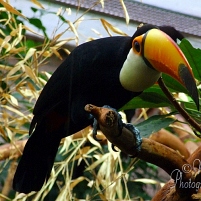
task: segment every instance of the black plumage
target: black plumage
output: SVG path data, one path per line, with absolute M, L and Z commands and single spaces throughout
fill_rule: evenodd
M 128 91 L 123 88 L 119 80 L 120 71 L 132 46 L 133 39 L 137 36 L 147 32 L 150 28 L 159 28 L 151 25 L 146 25 L 136 30 L 133 37 L 118 36 L 100 39 L 83 44 L 77 47 L 57 69 L 47 83 L 37 101 L 33 111 L 34 117 L 31 124 L 30 131 L 30 137 L 25 147 L 14 178 L 13 187 L 16 191 L 27 193 L 40 190 L 45 180 L 49 177 L 61 138 L 68 136 L 84 128 L 93 122 L 92 118 L 84 109 L 85 104 L 92 104 L 100 106 L 107 105 L 119 109 L 130 100 L 141 93 Z M 175 39 L 181 36 L 175 29 L 170 29 L 167 27 L 159 27 Z

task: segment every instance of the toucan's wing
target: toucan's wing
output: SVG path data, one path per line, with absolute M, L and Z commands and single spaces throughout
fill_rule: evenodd
M 100 39 L 83 44 L 77 47 L 57 69 L 46 84 L 39 97 L 36 103 L 33 113 L 35 115 L 33 125 L 36 122 L 40 122 L 46 115 L 52 111 L 55 111 L 68 117 L 71 122 L 71 126 L 78 123 L 77 130 L 84 126 L 88 125 L 88 120 L 89 114 L 84 111 L 84 105 L 90 103 L 102 106 L 105 104 L 109 104 L 113 107 L 118 108 L 122 106 L 132 98 L 131 93 L 125 90 L 121 85 L 119 81 L 119 73 L 130 49 L 132 44 L 131 37 L 107 37 L 109 38 Z M 119 98 L 119 94 L 123 94 L 121 98 Z M 70 129 L 74 132 L 76 129 Z

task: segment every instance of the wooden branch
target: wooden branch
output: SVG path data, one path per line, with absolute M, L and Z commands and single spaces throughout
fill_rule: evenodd
M 21 141 L 16 141 L 15 144 L 5 144 L 1 146 L 0 147 L 0 161 L 4 160 L 8 158 L 11 159 L 15 159 L 21 156 L 25 145 L 27 141 L 28 140 L 19 140 Z
M 160 77 L 158 81 L 158 83 L 160 87 L 169 100 L 178 111 L 186 120 L 191 126 L 201 133 L 201 128 L 200 124 L 199 124 L 184 110 L 177 101 L 172 95 L 168 89 L 163 81 L 162 77 Z M 201 137 L 201 135 L 199 135 L 195 133 L 198 137 Z
M 180 151 L 178 152 L 186 159 L 188 159 L 190 155 L 189 151 L 187 149 L 182 141 L 177 137 L 168 131 L 164 129 L 161 129 L 161 130 L 150 135 L 150 139 L 151 139 L 162 144 L 167 146 L 167 147 L 171 148 L 176 151 Z
M 188 159 L 188 163 L 192 165 L 192 167 L 196 167 L 201 170 L 201 146 L 199 147 L 198 147 Z
M 190 165 L 178 152 L 171 149 L 165 146 L 150 139 L 143 138 L 140 151 L 136 151 L 136 138 L 133 133 L 129 130 L 127 128 L 123 127 L 121 135 L 119 137 L 118 121 L 118 117 L 117 112 L 111 109 L 98 107 L 93 105 L 89 104 L 85 106 L 85 110 L 91 113 L 97 120 L 99 124 L 100 129 L 111 143 L 119 148 L 121 151 L 130 155 L 136 156 L 141 159 L 156 165 L 160 167 L 166 171 L 175 181 L 173 187 L 169 188 L 165 187 L 167 188 L 162 190 L 166 192 L 159 195 L 166 196 L 158 198 L 154 200 L 174 201 L 178 200 L 187 201 L 191 200 L 191 195 L 195 193 L 197 189 L 184 186 L 180 185 L 190 182 L 188 181 L 195 182 L 196 175 L 195 170 L 191 169 L 188 171 L 184 171 L 184 167 L 189 167 Z M 180 177 L 178 181 L 178 175 L 182 176 Z M 168 199 L 165 198 L 168 197 Z

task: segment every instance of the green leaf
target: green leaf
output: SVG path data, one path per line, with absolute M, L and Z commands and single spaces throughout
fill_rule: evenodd
M 121 108 L 120 110 L 134 109 L 137 108 L 155 108 L 162 107 L 171 106 L 171 104 L 158 85 L 155 85 L 147 89 L 141 94 L 139 96 L 135 97 Z
M 42 20 L 40 20 L 37 18 L 29 18 L 29 22 L 43 32 L 44 36 L 47 37 L 46 30 L 46 29 L 43 25 L 41 21 Z
M 170 114 L 166 115 L 157 115 L 153 116 L 146 120 L 134 126 L 136 126 L 139 130 L 142 138 L 143 137 L 149 137 L 151 134 L 169 126 L 169 125 L 175 121 L 175 119 L 169 117 Z
M 199 110 L 198 112 L 196 105 L 195 106 L 194 102 L 190 101 L 188 102 L 183 102 L 183 104 L 185 108 L 185 109 L 192 118 L 193 116 L 194 120 L 196 120 L 200 125 L 201 121 L 201 114 Z
M 195 78 L 199 80 L 200 82 L 201 80 L 201 49 L 197 48 L 197 49 L 192 46 L 190 42 L 186 39 L 183 39 L 179 45 L 179 46 L 186 57 L 189 63 L 192 68 Z
M 67 22 L 65 18 L 61 15 L 58 16 L 61 20 L 62 21 L 65 23 Z
M 31 9 L 35 14 L 38 10 L 39 9 L 32 7 L 31 7 Z
M 27 40 L 26 39 L 25 44 L 28 50 L 29 49 L 35 47 L 36 47 L 36 45 L 35 41 L 31 40 Z
M 173 92 L 182 92 L 188 94 L 188 91 L 184 88 L 186 87 L 184 87 L 177 81 L 168 75 L 167 74 L 163 74 L 162 77 L 165 83 L 169 90 L 171 90 Z

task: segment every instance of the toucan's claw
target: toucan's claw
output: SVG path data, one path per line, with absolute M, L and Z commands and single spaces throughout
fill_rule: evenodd
M 118 150 L 116 149 L 114 144 L 111 145 L 113 151 L 116 152 L 118 152 Z
M 95 133 L 94 135 L 93 133 L 93 138 L 97 141 L 102 141 L 102 140 L 97 138 Z
M 122 117 L 121 116 L 116 109 L 113 108 L 107 105 L 102 106 L 105 108 L 108 108 L 114 110 L 116 113 L 117 111 L 118 117 L 118 128 L 119 132 L 117 136 L 118 138 L 122 133 L 122 131 L 124 124 L 122 121 Z M 101 140 L 97 138 L 97 133 L 99 125 L 98 126 L 98 122 L 94 117 L 93 124 L 93 130 L 92 134 L 94 139 L 97 141 L 101 141 Z M 114 148 L 112 149 L 116 151 Z
M 119 132 L 117 136 L 117 137 L 121 136 L 123 127 L 124 127 L 131 131 L 135 137 L 136 141 L 136 145 L 135 148 L 138 153 L 141 150 L 142 138 L 141 138 L 139 130 L 133 125 L 129 123 L 123 123 L 121 115 L 120 115 L 116 109 L 109 107 L 111 106 L 106 105 L 102 106 L 105 108 L 109 108 L 115 111 L 115 113 L 116 111 L 118 115 L 117 119 L 118 117 L 118 128 Z M 101 141 L 101 140 L 97 138 L 97 133 L 99 125 L 98 126 L 98 122 L 94 117 L 93 128 L 93 138 L 97 141 Z M 116 152 L 118 152 L 115 147 L 116 146 L 112 144 L 112 150 Z M 135 157 L 134 155 L 133 157 Z
M 118 113 L 118 125 L 119 135 L 117 137 L 121 136 L 122 132 L 122 131 L 124 124 L 122 120 L 122 116 Z
M 97 120 L 94 118 L 93 126 L 93 130 L 92 134 L 94 139 L 97 141 L 102 141 L 102 140 L 97 138 L 98 124 Z
M 141 149 L 142 139 L 140 135 L 140 131 L 133 125 L 129 123 L 125 124 L 124 123 L 124 127 L 131 131 L 133 134 L 136 140 L 135 147 L 135 148 L 138 153 Z

